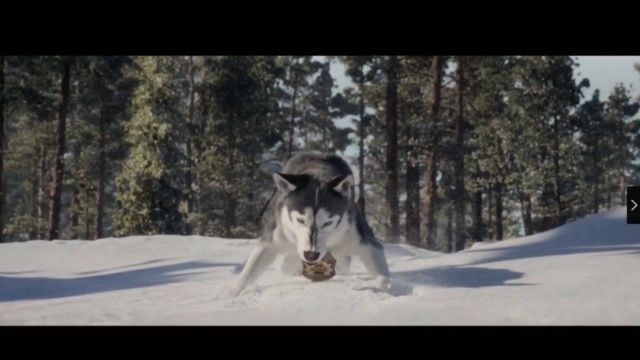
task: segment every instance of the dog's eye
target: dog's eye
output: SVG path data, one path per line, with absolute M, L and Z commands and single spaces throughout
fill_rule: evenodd
M 329 221 L 325 222 L 322 226 L 322 228 L 326 228 L 327 226 L 331 225 L 333 221 Z
M 300 218 L 297 218 L 297 222 L 304 225 L 304 219 Z

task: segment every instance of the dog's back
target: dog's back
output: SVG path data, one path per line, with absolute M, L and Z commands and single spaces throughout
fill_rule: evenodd
M 349 175 L 353 175 L 352 169 L 343 158 L 334 154 L 322 154 L 310 152 L 302 152 L 292 157 L 284 166 L 282 172 L 288 174 L 308 174 L 312 175 L 320 180 L 329 180 L 338 176 Z

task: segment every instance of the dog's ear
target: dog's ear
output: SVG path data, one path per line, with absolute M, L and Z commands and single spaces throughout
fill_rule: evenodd
M 354 181 L 352 175 L 342 175 L 344 176 L 339 176 L 333 179 L 328 183 L 328 187 L 339 193 L 343 196 L 350 197 L 351 191 L 354 185 Z
M 309 180 L 309 176 L 305 175 L 286 174 L 275 172 L 273 175 L 277 188 L 281 191 L 287 193 L 303 187 L 307 184 Z

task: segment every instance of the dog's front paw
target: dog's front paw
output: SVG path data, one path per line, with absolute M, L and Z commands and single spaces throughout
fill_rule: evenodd
M 214 300 L 229 300 L 237 297 L 240 293 L 242 289 L 238 289 L 237 287 L 231 286 L 225 286 L 214 296 Z
M 245 284 L 243 282 L 239 282 L 234 284 L 223 292 L 226 298 L 235 298 L 239 296 L 244 289 L 245 288 Z

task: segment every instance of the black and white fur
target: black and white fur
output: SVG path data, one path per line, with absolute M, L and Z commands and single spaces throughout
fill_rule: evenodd
M 374 235 L 364 216 L 355 206 L 354 178 L 352 170 L 345 160 L 336 155 L 324 155 L 313 153 L 300 153 L 291 158 L 280 171 L 273 174 L 277 191 L 263 220 L 264 230 L 256 246 L 249 256 L 233 290 L 233 296 L 239 295 L 244 288 L 255 281 L 276 259 L 280 255 L 284 255 L 279 270 L 292 275 L 300 275 L 302 271 L 302 261 L 313 263 L 322 259 L 329 251 L 337 261 L 336 269 L 340 272 L 348 270 L 352 256 L 358 257 L 371 275 L 375 277 L 380 287 L 386 290 L 390 285 L 390 276 L 383 246 Z

